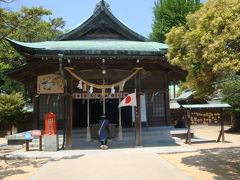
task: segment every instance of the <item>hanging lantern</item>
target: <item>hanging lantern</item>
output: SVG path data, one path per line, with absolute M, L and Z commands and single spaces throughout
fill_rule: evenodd
M 93 92 L 93 86 L 91 85 L 89 92 L 91 95 Z
M 114 94 L 115 93 L 115 89 L 113 85 L 111 88 L 111 94 Z
M 79 81 L 79 83 L 77 87 L 79 89 L 83 89 L 82 85 L 82 81 Z

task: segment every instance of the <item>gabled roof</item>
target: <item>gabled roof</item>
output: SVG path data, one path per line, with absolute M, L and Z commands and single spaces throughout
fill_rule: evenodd
M 32 58 L 36 55 L 41 56 L 41 54 L 48 55 L 58 54 L 60 53 L 66 55 L 134 55 L 140 55 L 161 56 L 167 52 L 168 46 L 165 44 L 153 42 L 133 31 L 121 22 L 112 14 L 108 4 L 103 0 L 101 0 L 97 5 L 94 11 L 93 15 L 84 22 L 75 28 L 52 41 L 39 42 L 33 43 L 20 42 L 16 41 L 6 38 L 17 51 L 22 54 L 26 56 L 31 55 Z
M 149 41 L 148 39 L 135 32 L 128 27 L 124 24 L 112 14 L 108 3 L 107 3 L 103 0 L 101 0 L 97 5 L 92 16 L 90 17 L 85 21 L 73 29 L 59 37 L 54 40 L 56 40 L 60 41 L 71 40 L 78 40 L 89 39 L 88 35 L 91 34 L 103 32 L 107 32 L 112 35 L 109 37 L 104 37 L 107 38 L 112 38 L 128 40 L 139 41 Z M 94 37 L 97 38 L 97 36 Z

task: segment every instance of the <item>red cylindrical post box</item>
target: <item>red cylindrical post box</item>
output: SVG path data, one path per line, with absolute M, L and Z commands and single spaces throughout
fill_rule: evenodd
M 48 112 L 50 113 L 44 115 L 45 123 L 45 134 L 50 135 L 55 135 L 57 134 L 56 121 L 56 114 L 55 114 L 51 112 Z

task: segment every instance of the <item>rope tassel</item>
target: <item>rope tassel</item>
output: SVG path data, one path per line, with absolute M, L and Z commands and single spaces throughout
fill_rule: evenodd
M 114 94 L 115 93 L 115 89 L 113 85 L 111 88 L 111 94 Z
M 83 81 L 79 81 L 79 83 L 77 87 L 79 89 L 83 89 L 82 82 Z
M 93 86 L 91 84 L 89 92 L 91 95 L 93 92 Z

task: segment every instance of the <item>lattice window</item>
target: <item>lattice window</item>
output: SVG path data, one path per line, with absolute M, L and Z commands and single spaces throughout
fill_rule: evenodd
M 149 118 L 150 117 L 156 118 L 159 117 L 165 117 L 165 104 L 164 93 L 159 93 L 153 97 L 152 96 L 151 94 L 147 94 L 146 97 L 147 113 Z
M 56 114 L 57 116 L 57 121 L 62 121 L 64 118 L 64 97 L 56 95 L 40 95 L 39 98 L 39 115 L 40 125 L 43 129 L 44 117 L 44 115 L 50 112 L 52 112 Z

